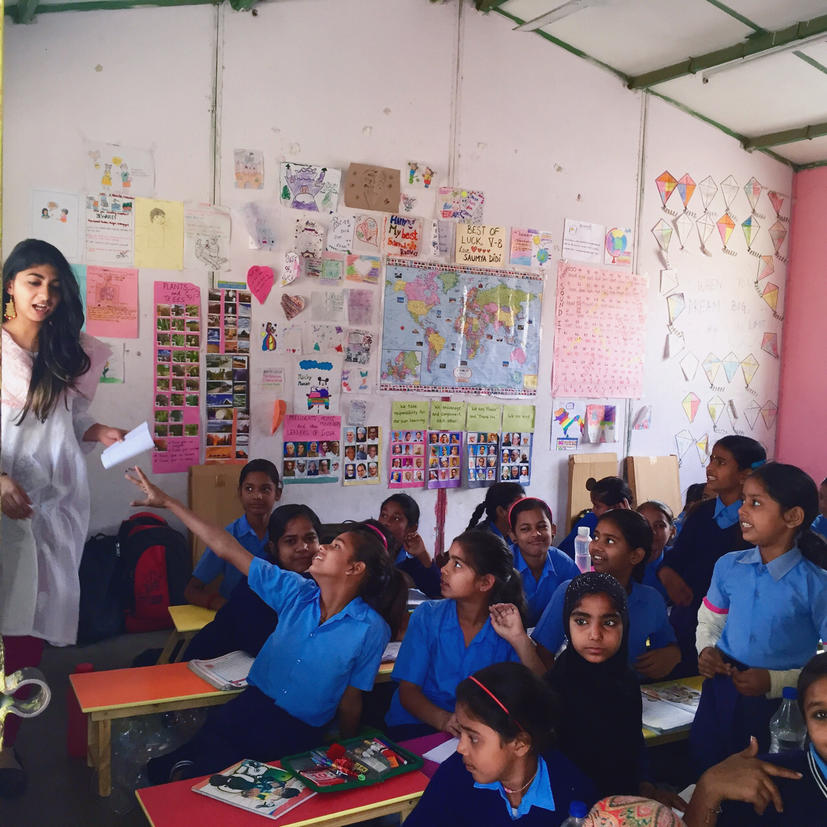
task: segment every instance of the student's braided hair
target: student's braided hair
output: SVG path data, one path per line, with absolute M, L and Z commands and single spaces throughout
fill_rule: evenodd
M 521 484 L 513 482 L 498 482 L 488 488 L 484 500 L 475 508 L 466 530 L 472 529 L 480 524 L 484 512 L 488 520 L 495 521 L 498 507 L 506 508 L 516 500 L 525 496 L 525 490 Z

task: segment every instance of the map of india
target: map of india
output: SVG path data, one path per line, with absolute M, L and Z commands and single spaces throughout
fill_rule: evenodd
M 389 258 L 386 269 L 380 389 L 493 393 L 536 395 L 543 285 L 542 276 L 517 271 L 461 266 L 439 265 Z

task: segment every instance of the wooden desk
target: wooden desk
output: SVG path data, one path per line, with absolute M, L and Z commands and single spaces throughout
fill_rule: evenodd
M 399 813 L 403 821 L 415 807 L 429 780 L 422 772 L 414 771 L 368 787 L 335 793 L 320 793 L 278 819 L 279 827 L 303 827 L 307 825 L 324 825 L 328 827 L 339 827 L 387 815 Z M 262 827 L 263 822 L 261 816 L 192 792 L 192 787 L 204 778 L 192 779 L 136 790 L 136 795 L 151 827 L 179 827 L 183 824 L 196 824 L 200 827 L 225 827 L 229 824 L 236 826 Z
M 171 632 L 157 662 L 159 664 L 169 663 L 179 643 L 181 643 L 174 660 L 179 662 L 187 646 L 195 634 L 214 619 L 216 611 L 202 607 L 189 604 L 169 606 L 169 612 L 174 624 L 174 628 Z
M 194 673 L 183 663 L 169 664 L 95 672 L 70 674 L 70 680 L 82 711 L 88 716 L 88 743 L 87 764 L 98 771 L 98 792 L 102 797 L 111 794 L 111 721 L 115 719 L 222 704 L 235 697 L 241 690 L 223 691 L 215 688 Z
M 687 739 L 692 725 L 665 732 L 659 732 L 643 727 L 644 740 L 647 747 L 652 746 L 652 747 Z M 669 681 L 646 685 L 653 689 L 657 689 L 661 687 L 676 683 L 681 684 L 696 690 L 700 691 L 704 678 L 700 675 L 673 681 Z

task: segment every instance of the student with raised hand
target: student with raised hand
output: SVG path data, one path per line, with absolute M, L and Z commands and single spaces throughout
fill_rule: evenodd
M 475 508 L 466 530 L 477 528 L 488 530 L 507 542 L 509 533 L 508 510 L 515 501 L 525 496 L 525 490 L 518 482 L 498 482 L 488 488 L 484 500 Z
M 203 519 L 149 481 L 138 467 L 126 477 L 143 491 L 145 499 L 132 505 L 167 508 L 224 559 L 231 561 L 248 579 L 249 586 L 279 614 L 279 622 L 253 664 L 245 691 L 225 705 L 211 709 L 206 722 L 195 738 L 170 754 L 151 760 L 148 769 L 152 784 L 214 772 L 246 757 L 266 761 L 316 746 L 323 737 L 326 725 L 338 714 L 342 735 L 352 735 L 358 727 L 362 706 L 362 692 L 371 690 L 391 629 L 372 606 L 390 584 L 393 570 L 382 533 L 374 527 L 356 522 L 315 554 L 306 577 L 253 556 L 231 534 Z
M 527 625 L 532 628 L 538 621 L 554 592 L 561 583 L 574 577 L 580 572 L 572 559 L 553 546 L 552 542 L 556 528 L 550 507 L 542 500 L 534 497 L 525 497 L 513 503 L 508 513 L 509 527 L 514 540 L 512 547 L 515 567 L 522 579 L 527 605 Z
M 587 807 L 596 797 L 590 780 L 551 744 L 562 714 L 555 697 L 541 679 L 524 666 L 514 663 L 498 663 L 477 671 L 462 681 L 456 689 L 456 716 L 459 733 L 457 752 L 440 765 L 415 809 L 404 823 L 413 827 L 505 827 L 517 821 L 524 827 L 560 825 L 567 818 L 571 801 L 582 801 Z
M 652 531 L 644 517 L 629 509 L 616 509 L 605 513 L 599 518 L 590 547 L 590 552 L 594 571 L 613 575 L 626 591 L 629 615 L 628 646 L 629 663 L 637 672 L 640 679 L 657 680 L 665 678 L 680 660 L 680 653 L 667 614 L 663 598 L 656 590 L 641 584 L 646 562 L 651 553 Z M 566 637 L 566 626 L 560 621 L 568 581 L 558 587 L 532 634 L 542 658 L 549 666 Z
M 681 662 L 673 677 L 697 674 L 697 655 L 695 644 L 698 610 L 709 587 L 715 562 L 725 554 L 750 547 L 742 536 L 738 518 L 743 482 L 752 470 L 766 461 L 766 453 L 762 445 L 750 437 L 729 434 L 716 442 L 711 452 L 707 468 L 707 485 L 715 497 L 703 502 L 691 513 L 672 547 L 666 552 L 658 574 L 673 604 L 670 617 L 681 651 Z
M 183 660 L 217 657 L 241 649 L 253 656 L 257 655 L 275 627 L 278 619 L 277 613 L 252 590 L 244 577 L 239 574 L 240 579 L 226 603 L 217 613 L 214 619 L 196 634 L 184 653 Z M 268 560 L 285 570 L 301 573 L 306 572 L 319 548 L 320 520 L 309 507 L 299 504 L 288 504 L 276 508 L 270 516 L 268 524 Z
M 414 586 L 431 599 L 440 596 L 440 570 L 435 559 L 431 557 L 418 530 L 420 511 L 418 504 L 410 495 L 403 493 L 394 493 L 381 504 L 378 521 L 387 528 L 399 546 L 394 562 L 397 568 L 404 572 L 412 578 Z
M 648 522 L 652 531 L 653 537 L 651 553 L 647 559 L 642 583 L 659 591 L 666 602 L 668 594 L 657 574 L 664 557 L 665 550 L 675 538 L 675 527 L 672 509 L 664 502 L 657 500 L 649 500 L 638 506 L 637 510 Z
M 578 575 L 566 587 L 561 613 L 568 644 L 546 677 L 562 702 L 557 732 L 559 749 L 594 782 L 599 796 L 639 794 L 682 809 L 684 804 L 674 794 L 656 788 L 646 780 L 646 762 L 642 726 L 642 703 L 639 683 L 628 663 L 629 630 L 630 626 L 626 590 L 613 576 L 595 571 Z
M 588 527 L 591 533 L 597 524 L 598 518 L 607 511 L 613 509 L 628 509 L 632 507 L 633 497 L 631 490 L 624 480 L 615 476 L 610 476 L 599 479 L 589 478 L 586 482 L 586 489 L 589 491 L 592 507 L 573 527 L 571 531 L 557 547 L 573 559 L 574 555 L 574 540 L 580 527 Z
M 442 569 L 441 592 L 445 599 L 423 602 L 412 614 L 392 675 L 399 685 L 385 719 L 389 735 L 397 740 L 443 731 L 456 735 L 459 731 L 455 714 L 455 690 L 459 682 L 479 668 L 502 661 L 520 661 L 540 675 L 544 670 L 533 643 L 526 634 L 522 619 L 525 607 L 521 578 L 514 568 L 512 554 L 500 537 L 485 529 L 471 529 L 454 539 Z
M 258 458 L 250 461 L 243 466 L 239 476 L 238 495 L 244 514 L 226 526 L 226 530 L 250 553 L 263 559 L 269 559 L 271 538 L 268 531 L 268 523 L 270 515 L 282 492 L 281 483 L 277 469 L 271 461 Z M 224 605 L 243 578 L 239 571 L 231 564 L 217 556 L 212 549 L 207 547 L 196 565 L 191 578 L 185 589 L 184 596 L 189 603 L 216 610 Z M 207 588 L 219 575 L 223 578 L 217 593 Z
M 697 636 L 698 669 L 705 678 L 700 702 L 690 735 L 690 749 L 700 771 L 748 745 L 750 736 L 756 736 L 762 752 L 767 748 L 769 720 L 777 709 L 783 687 L 794 685 L 799 673 L 827 632 L 827 541 L 809 528 L 819 508 L 816 483 L 796 466 L 772 462 L 757 469 L 743 482 L 743 500 L 738 514 L 744 539 L 755 547 L 724 555 L 715 565 L 712 581 L 699 612 Z

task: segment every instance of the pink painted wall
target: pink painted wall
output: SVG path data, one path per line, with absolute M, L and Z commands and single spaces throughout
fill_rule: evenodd
M 827 166 L 797 173 L 794 178 L 790 246 L 790 265 L 788 270 L 782 341 L 779 416 L 777 428 L 777 459 L 803 467 L 819 484 L 827 475 L 827 307 L 827 233 L 824 228 L 827 217 Z

